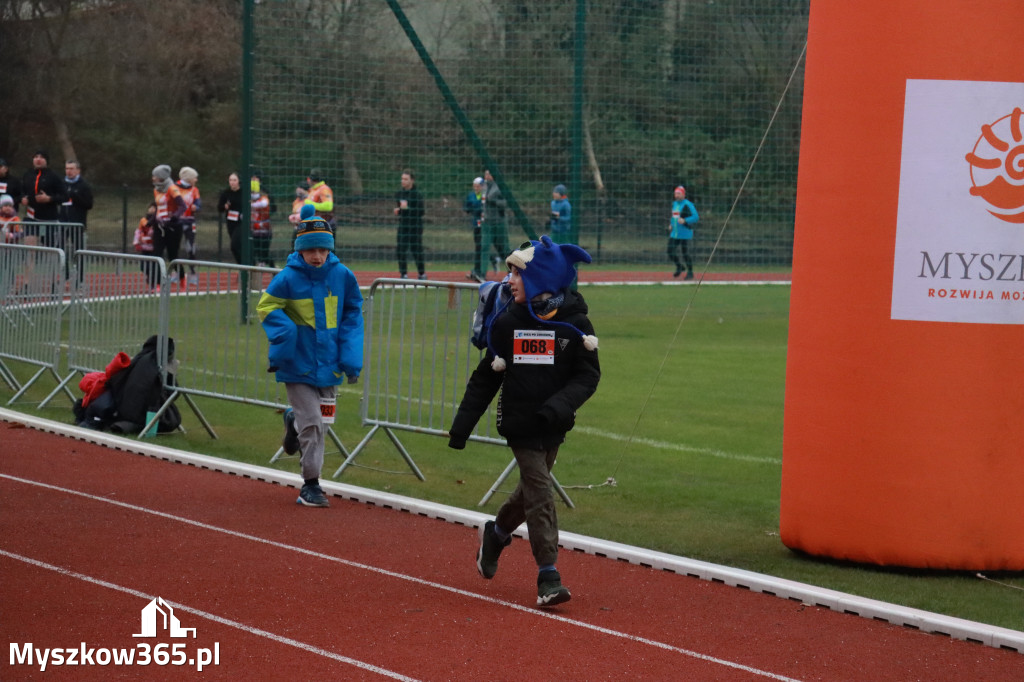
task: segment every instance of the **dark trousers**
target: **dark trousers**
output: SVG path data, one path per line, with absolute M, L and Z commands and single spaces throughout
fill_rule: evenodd
M 65 251 L 65 277 L 70 279 L 70 271 L 76 260 L 74 253 L 85 248 L 85 225 L 81 227 L 75 226 L 54 226 L 49 229 L 49 235 L 45 244 Z M 82 283 L 83 275 L 80 271 L 77 275 L 77 282 Z
M 669 260 L 676 264 L 678 267 L 682 268 L 684 263 L 687 270 L 692 272 L 692 261 L 688 251 L 688 245 L 690 240 L 684 239 L 678 239 L 668 238 L 667 253 Z M 683 262 L 680 261 L 677 251 L 681 251 Z
M 418 273 L 422 275 L 425 271 L 424 251 L 422 241 L 422 228 L 403 226 L 399 225 L 397 233 L 396 248 L 396 254 L 398 262 L 399 273 L 404 276 L 407 272 L 407 254 L 412 257 L 417 267 Z
M 473 227 L 474 255 L 472 271 L 474 272 L 478 272 L 477 269 L 481 261 L 482 251 L 481 229 L 479 221 L 474 221 Z M 482 276 L 486 274 L 486 271 L 478 273 Z
M 183 233 L 181 224 L 176 220 L 171 220 L 163 223 L 159 223 L 153 234 L 153 238 L 154 250 L 153 255 L 160 257 L 166 256 L 166 260 L 169 262 L 178 258 Z
M 520 479 L 516 488 L 500 508 L 496 516 L 496 523 L 503 531 L 511 533 L 525 521 L 528 530 L 532 553 L 538 566 L 556 563 L 558 550 L 558 530 L 557 517 L 550 473 L 557 456 L 559 445 L 539 449 L 524 447 L 511 447 L 520 472 Z
M 242 246 L 241 241 L 242 237 L 242 233 L 237 222 L 227 222 L 226 224 L 229 237 L 229 246 L 233 257 L 238 264 L 242 264 Z
M 272 239 L 272 235 L 253 235 L 252 240 L 253 262 L 258 265 L 263 265 L 269 267 L 275 267 L 274 262 L 270 257 L 270 248 Z
M 158 264 L 150 261 L 145 261 L 140 264 L 140 267 L 146 278 L 147 283 L 150 289 L 155 289 L 160 283 L 160 276 Z M 145 253 L 142 255 L 154 255 L 151 253 Z

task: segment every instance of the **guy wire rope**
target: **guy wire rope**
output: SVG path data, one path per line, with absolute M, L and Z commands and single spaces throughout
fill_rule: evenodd
M 770 131 L 805 55 L 808 43 L 805 41 L 764 132 L 726 217 L 722 224 L 709 255 L 678 322 L 677 326 L 639 411 L 625 444 L 627 446 L 632 443 L 641 420 L 644 414 L 666 364 L 670 353 L 675 347 L 683 323 L 686 319 L 707 272 L 708 267 L 714 256 L 760 154 Z M 624 447 L 620 452 L 612 476 L 605 480 L 607 484 L 615 485 L 615 479 L 622 461 L 625 450 Z

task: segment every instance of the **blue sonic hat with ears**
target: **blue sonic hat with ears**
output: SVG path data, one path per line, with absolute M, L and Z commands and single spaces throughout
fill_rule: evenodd
M 571 286 L 576 276 L 576 263 L 592 263 L 591 256 L 582 248 L 573 244 L 556 244 L 546 234 L 538 240 L 532 240 L 510 254 L 506 260 L 506 264 L 518 270 L 523 283 L 524 292 L 528 301 L 527 307 L 532 317 L 542 324 L 564 326 L 573 330 L 582 338 L 585 349 L 594 350 L 598 347 L 598 340 L 596 336 L 585 334 L 569 323 L 543 319 L 538 316 L 529 303 L 543 294 L 557 295 L 565 289 Z M 488 343 L 489 348 L 495 357 L 491 367 L 497 371 L 503 371 L 506 362 L 495 353 L 493 347 Z

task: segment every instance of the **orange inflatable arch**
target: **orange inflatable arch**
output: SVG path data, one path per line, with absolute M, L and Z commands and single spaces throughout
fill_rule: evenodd
M 874 564 L 940 569 L 1024 570 L 1024 229 L 1024 143 L 1020 113 L 1024 106 L 1024 3 L 1019 0 L 859 0 L 855 2 L 817 1 L 811 4 L 798 187 L 785 410 L 780 526 L 784 545 L 814 555 Z

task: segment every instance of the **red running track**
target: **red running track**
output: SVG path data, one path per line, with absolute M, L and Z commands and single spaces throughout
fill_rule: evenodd
M 476 532 L 467 527 L 335 497 L 329 510 L 298 507 L 295 489 L 119 451 L 0 421 L 0 632 L 8 645 L 0 679 L 193 679 L 192 665 L 104 666 L 33 666 L 11 662 L 10 645 L 61 648 L 97 650 L 185 643 L 180 660 L 217 649 L 220 661 L 200 673 L 209 679 L 622 680 L 1024 680 L 1024 658 L 1020 654 L 916 631 L 722 585 L 575 552 L 564 552 L 558 565 L 573 593 L 573 601 L 546 612 L 535 608 L 535 574 L 527 542 L 517 539 L 506 552 L 495 580 L 483 581 L 475 571 Z M 182 627 L 197 629 L 195 639 L 132 638 L 141 631 L 141 610 L 157 595 L 172 604 Z

